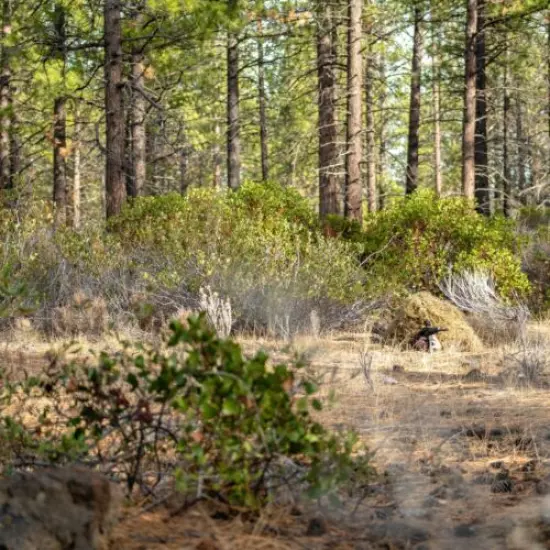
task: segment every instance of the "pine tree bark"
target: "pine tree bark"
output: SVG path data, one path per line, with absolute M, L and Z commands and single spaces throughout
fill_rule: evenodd
M 443 183 L 442 172 L 441 119 L 441 77 L 440 58 L 439 51 L 441 46 L 439 33 L 435 30 L 434 15 L 435 2 L 432 0 L 432 68 L 433 72 L 432 81 L 433 112 L 434 128 L 434 185 L 437 196 L 441 198 Z
M 475 170 L 475 186 L 476 208 L 479 213 L 486 215 L 491 215 L 491 206 L 488 171 L 487 126 L 486 69 L 486 53 L 485 0 L 477 0 L 477 20 L 475 53 L 476 57 L 476 108 L 474 156 Z
M 5 44 L 5 40 L 11 32 L 11 4 L 10 0 L 3 0 L 2 7 L 2 29 L 0 34 L 3 43 L 0 55 L 1 68 L 0 81 L 0 109 L 1 113 L 0 118 L 0 189 L 9 189 L 11 184 L 10 174 L 11 170 L 10 163 L 10 142 L 11 128 L 10 105 L 12 104 L 11 91 L 11 71 L 10 48 Z
M 526 193 L 527 179 L 526 173 L 527 159 L 525 137 L 523 129 L 523 114 L 521 97 L 518 89 L 515 95 L 516 134 L 517 146 L 517 163 L 518 187 L 519 195 L 523 204 L 527 204 L 527 197 Z
M 319 215 L 323 220 L 329 215 L 339 215 L 341 211 L 339 198 L 340 188 L 336 170 L 338 162 L 336 108 L 335 48 L 333 42 L 333 29 L 334 21 L 330 3 L 326 2 L 322 5 L 319 17 L 317 36 L 318 101 L 319 170 Z
M 67 152 L 66 133 L 66 101 L 65 97 L 57 97 L 54 103 L 54 133 L 53 176 L 53 197 L 55 213 L 54 218 L 56 226 L 61 226 L 65 224 L 66 220 L 67 198 L 66 194 L 67 184 L 66 161 Z
M 362 177 L 361 173 L 362 151 L 362 57 L 361 52 L 363 0 L 349 0 L 348 11 L 348 57 L 347 80 L 348 107 L 347 122 L 347 139 L 345 201 L 345 216 L 349 219 L 362 223 Z
M 105 72 L 106 144 L 105 198 L 107 219 L 120 213 L 126 196 L 126 191 L 124 179 L 125 129 L 122 90 L 123 59 L 122 52 L 121 5 L 120 0 L 105 0 L 104 9 Z
M 269 167 L 268 144 L 266 105 L 265 74 L 263 32 L 261 19 L 258 19 L 257 28 L 258 26 L 258 90 L 259 112 L 260 134 L 261 158 L 262 179 L 265 183 L 269 178 Z
M 508 87 L 508 64 L 509 60 L 508 49 L 508 39 L 506 35 L 504 39 L 506 48 L 504 62 L 503 89 L 503 108 L 502 117 L 503 132 L 502 163 L 503 176 L 502 187 L 502 209 L 505 217 L 510 217 L 511 213 L 510 203 L 511 199 L 511 175 L 509 159 L 509 143 L 508 130 L 510 106 L 510 97 Z
M 145 69 L 144 60 L 144 55 L 140 52 L 134 52 L 132 55 L 132 92 L 131 96 L 132 100 L 130 117 L 131 131 L 131 185 L 128 191 L 130 197 L 135 198 L 143 194 L 146 181 L 146 127 L 145 123 L 146 115 L 146 101 L 144 97 L 144 73 Z
M 228 34 L 227 59 L 227 162 L 228 184 L 230 189 L 237 190 L 240 186 L 241 153 L 240 132 L 239 89 L 239 51 L 238 38 L 236 34 L 232 32 Z
M 53 161 L 53 186 L 54 220 L 56 226 L 60 226 L 65 225 L 67 216 L 67 173 L 66 158 L 68 153 L 67 149 L 66 132 L 66 96 L 60 95 L 54 101 Z M 64 7 L 60 4 L 56 4 L 54 10 L 55 43 L 54 47 L 56 58 L 60 60 L 63 66 L 63 72 L 66 61 L 66 16 Z
M 378 193 L 378 208 L 383 209 L 385 205 L 387 191 L 386 186 L 387 148 L 386 128 L 387 124 L 386 104 L 387 98 L 386 71 L 386 65 L 384 53 L 379 54 L 379 73 L 381 85 L 381 91 L 378 96 L 379 123 L 378 138 L 379 145 L 378 150 L 377 175 Z
M 68 201 L 69 205 L 68 211 L 69 215 L 68 223 L 73 229 L 77 229 L 80 227 L 81 219 L 81 209 L 80 205 L 81 201 L 81 146 L 80 142 L 81 126 L 77 112 L 75 119 L 74 133 L 72 146 L 73 152 L 73 170 Z
M 422 15 L 419 4 L 416 3 L 414 9 L 414 33 L 412 63 L 410 91 L 409 123 L 408 136 L 406 179 L 406 195 L 412 194 L 417 189 L 418 185 L 419 149 L 419 140 L 421 105 L 421 66 L 423 51 L 423 41 L 421 25 Z
M 465 86 L 462 143 L 462 187 L 464 197 L 473 202 L 475 198 L 475 124 L 476 102 L 476 43 L 475 38 L 477 26 L 477 0 L 467 0 L 467 17 L 465 47 Z
M 220 145 L 221 135 L 221 130 L 219 122 L 216 121 L 215 128 L 215 141 L 213 149 L 213 162 L 214 166 L 213 177 L 213 188 L 221 188 L 222 184 L 222 158 Z
M 376 156 L 375 125 L 375 118 L 374 113 L 375 109 L 374 100 L 374 60 L 373 41 L 370 32 L 367 37 L 368 41 L 366 60 L 365 83 L 366 121 L 366 149 L 368 208 L 369 212 L 376 212 L 377 208 L 377 179 Z

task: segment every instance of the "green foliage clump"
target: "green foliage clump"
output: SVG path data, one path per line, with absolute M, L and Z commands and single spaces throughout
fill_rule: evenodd
M 312 417 L 311 410 L 320 411 L 323 404 L 313 396 L 317 387 L 309 380 L 301 380 L 299 395 L 292 396 L 292 388 L 298 381 L 299 364 L 269 366 L 266 355 L 260 353 L 249 359 L 243 356 L 241 348 L 231 340 L 219 339 L 201 317 L 190 318 L 185 325 L 174 321 L 166 350 L 129 346 L 120 354 L 102 353 L 93 365 L 72 364 L 55 369 L 40 380 L 27 383 L 27 394 L 56 405 L 56 414 L 46 408 L 40 418 L 39 428 L 25 428 L 16 418 L 4 417 L 4 435 L 12 445 L 50 460 L 90 462 L 110 471 L 115 470 L 125 479 L 130 493 L 137 487 L 151 492 L 162 476 L 171 476 L 191 499 L 206 497 L 220 498 L 233 504 L 256 507 L 270 498 L 269 487 L 279 485 L 284 476 L 280 468 L 293 464 L 293 481 L 304 485 L 312 497 L 331 492 L 359 473 L 370 474 L 368 453 L 356 456 L 357 440 L 354 434 L 333 435 Z
M 460 272 L 464 270 L 486 270 L 492 275 L 502 296 L 528 292 L 529 286 L 528 279 L 522 271 L 519 255 L 521 243 L 515 232 L 513 223 L 501 217 L 487 218 L 476 213 L 468 202 L 461 198 L 438 199 L 432 191 L 420 191 L 411 196 L 396 201 L 386 209 L 368 218 L 363 231 L 342 222 L 334 226 L 340 233 L 360 247 L 361 258 L 367 272 L 370 289 L 374 293 L 390 290 L 406 290 L 410 291 L 427 290 L 438 293 L 438 282 L 451 271 Z
M 184 272 L 189 287 L 195 289 L 204 284 L 210 284 L 232 298 L 233 303 L 241 301 L 252 289 L 262 287 L 279 294 L 298 292 L 304 297 L 322 297 L 350 302 L 362 296 L 362 282 L 363 276 L 352 248 L 348 243 L 326 238 L 322 235 L 314 212 L 309 203 L 296 190 L 271 184 L 246 183 L 236 192 L 202 189 L 192 190 L 185 198 L 178 195 L 141 198 L 126 207 L 120 216 L 111 221 L 110 229 L 125 250 L 141 249 L 149 255 L 161 256 L 166 269 L 155 275 L 158 283 L 178 285 Z

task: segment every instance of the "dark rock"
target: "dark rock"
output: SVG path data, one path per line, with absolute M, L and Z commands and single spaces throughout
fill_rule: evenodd
M 405 371 L 404 367 L 396 364 L 397 365 L 393 365 L 392 370 L 395 373 L 404 373 Z
M 402 522 L 386 522 L 372 525 L 369 529 L 367 536 L 369 536 L 375 541 L 386 540 L 398 543 L 405 547 L 409 547 L 416 544 L 422 543 L 430 539 L 430 533 L 425 529 L 421 527 Z
M 502 469 L 505 465 L 504 461 L 500 460 L 498 460 L 490 463 L 489 466 L 494 469 Z
M 462 524 L 455 527 L 453 531 L 454 536 L 462 538 L 474 537 L 477 533 L 477 529 L 474 526 L 466 524 Z
M 440 412 L 440 416 L 446 418 L 451 418 L 452 416 L 452 411 L 448 409 L 442 409 Z
M 102 550 L 107 548 L 109 535 L 118 518 L 121 501 L 121 494 L 118 488 L 99 474 L 84 468 L 69 468 L 63 469 L 40 470 L 34 473 L 24 472 L 18 473 L 0 482 L 0 550 Z
M 508 472 L 504 471 L 506 472 L 501 472 L 496 475 L 493 482 L 491 486 L 491 492 L 496 493 L 505 493 L 512 492 L 514 486 L 514 482 L 509 476 Z
M 326 523 L 324 519 L 319 517 L 314 517 L 309 520 L 307 529 L 306 536 L 313 537 L 318 537 L 322 536 L 327 533 L 327 528 Z

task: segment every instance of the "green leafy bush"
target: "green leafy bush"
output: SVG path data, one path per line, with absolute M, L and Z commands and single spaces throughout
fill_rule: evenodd
M 323 303 L 349 305 L 364 298 L 364 276 L 351 243 L 323 237 L 311 205 L 295 190 L 271 184 L 262 185 L 247 183 L 237 192 L 224 192 L 208 189 L 193 190 L 185 197 L 174 195 L 138 199 L 124 209 L 123 213 L 110 223 L 111 234 L 117 238 L 126 254 L 139 248 L 150 284 L 169 288 L 184 285 L 192 293 L 197 293 L 201 286 L 208 285 L 230 299 L 237 318 L 258 328 L 270 324 L 268 316 L 291 317 L 291 323 L 303 324 L 314 306 L 320 308 Z M 152 265 L 162 266 L 153 273 Z
M 300 364 L 268 366 L 266 355 L 260 353 L 250 359 L 244 357 L 239 346 L 230 340 L 218 339 L 201 317 L 189 319 L 185 326 L 174 321 L 167 349 L 149 349 L 129 346 L 120 354 L 102 353 L 92 365 L 73 363 L 60 368 L 56 367 L 40 380 L 28 381 L 25 387 L 26 395 L 48 403 L 34 426 L 4 414 L 5 453 L 10 443 L 15 454 L 38 457 L 42 460 L 92 463 L 107 471 L 113 472 L 126 482 L 130 493 L 137 487 L 149 493 L 166 477 L 176 481 L 180 489 L 192 499 L 208 496 L 255 508 L 270 497 L 269 487 L 281 483 L 291 463 L 293 482 L 303 484 L 313 497 L 339 488 L 353 475 L 370 475 L 369 454 L 355 455 L 357 439 L 353 434 L 333 436 L 312 417 L 310 410 L 320 411 L 323 405 L 314 397 L 315 385 L 306 379 L 300 383 L 301 392 L 293 396 L 292 388 L 297 385 Z M 3 395 L 17 395 L 16 391 L 7 384 Z
M 367 219 L 365 230 L 361 232 L 355 227 L 344 224 L 335 225 L 337 231 L 360 247 L 361 258 L 367 272 L 370 291 L 376 294 L 388 290 L 428 290 L 438 293 L 438 282 L 452 270 L 458 272 L 465 270 L 484 270 L 492 275 L 501 294 L 507 296 L 528 291 L 529 285 L 526 275 L 521 271 L 520 252 L 520 240 L 515 232 L 513 223 L 500 217 L 486 218 L 476 213 L 466 201 L 461 198 L 438 199 L 431 191 L 420 191 L 409 197 L 398 200 L 386 209 Z

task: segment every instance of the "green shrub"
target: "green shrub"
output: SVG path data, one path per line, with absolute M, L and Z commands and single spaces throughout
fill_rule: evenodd
M 183 281 L 190 293 L 197 293 L 201 286 L 208 285 L 231 300 L 236 316 L 258 327 L 268 325 L 267 314 L 305 318 L 321 300 L 333 303 L 351 304 L 364 298 L 364 276 L 351 243 L 323 237 L 310 203 L 295 190 L 270 184 L 245 184 L 237 193 L 200 189 L 191 191 L 186 197 L 174 195 L 138 199 L 126 207 L 121 215 L 111 222 L 110 230 L 127 254 L 139 248 L 151 284 L 167 288 L 180 286 Z M 152 264 L 163 266 L 154 273 L 150 272 Z
M 492 275 L 500 292 L 505 296 L 529 291 L 528 279 L 522 271 L 519 256 L 521 243 L 514 231 L 514 223 L 501 217 L 487 218 L 476 213 L 463 198 L 438 199 L 431 191 L 420 191 L 409 197 L 398 200 L 386 209 L 368 218 L 363 232 L 358 232 L 356 227 L 340 223 L 336 228 L 343 236 L 360 245 L 362 261 L 367 271 L 370 291 L 375 294 L 390 290 L 428 290 L 438 293 L 438 282 L 452 270 L 456 271 L 484 269 Z
M 5 454 L 9 443 L 20 453 L 50 461 L 77 461 L 95 464 L 107 471 L 115 472 L 126 481 L 130 494 L 135 487 L 152 492 L 159 480 L 167 476 L 177 480 L 179 488 L 192 498 L 207 496 L 254 508 L 269 498 L 269 487 L 281 482 L 282 468 L 289 464 L 302 472 L 294 482 L 303 484 L 313 497 L 332 492 L 358 473 L 370 474 L 368 453 L 354 457 L 357 441 L 354 435 L 332 435 L 312 417 L 310 410 L 321 411 L 322 405 L 313 395 L 317 389 L 311 381 L 302 380 L 302 394 L 293 397 L 291 389 L 298 381 L 300 364 L 268 366 L 266 356 L 261 353 L 247 360 L 236 343 L 217 338 L 201 317 L 189 319 L 186 326 L 174 321 L 167 349 L 156 350 L 129 346 L 120 354 L 102 353 L 93 365 L 70 364 L 54 370 L 40 380 L 27 381 L 26 394 L 43 403 L 48 400 L 57 411 L 44 408 L 37 426 L 27 426 L 19 419 L 4 415 Z M 16 390 L 7 385 L 3 397 Z

